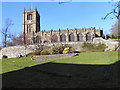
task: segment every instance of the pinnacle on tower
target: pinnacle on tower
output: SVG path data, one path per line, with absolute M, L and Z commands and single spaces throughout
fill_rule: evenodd
M 35 10 L 37 10 L 37 6 L 35 6 Z
M 24 8 L 24 13 L 25 11 L 25 6 Z

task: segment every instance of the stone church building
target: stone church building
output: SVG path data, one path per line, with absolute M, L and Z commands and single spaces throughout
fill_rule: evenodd
M 82 28 L 80 29 L 76 28 L 72 29 L 68 29 L 68 28 L 64 30 L 59 29 L 57 30 L 49 30 L 47 31 L 43 30 L 45 31 L 42 30 L 41 32 L 40 27 L 40 16 L 37 10 L 37 8 L 36 8 L 33 10 L 29 9 L 31 10 L 26 11 L 24 7 L 23 18 L 23 32 L 25 35 L 29 35 L 29 39 L 31 40 L 31 43 L 44 43 L 59 42 L 92 42 L 93 40 L 93 38 L 98 37 L 104 37 L 103 32 L 103 30 L 94 28 L 93 27 L 89 28 Z

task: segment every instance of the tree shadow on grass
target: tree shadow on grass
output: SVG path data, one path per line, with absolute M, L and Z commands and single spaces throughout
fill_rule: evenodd
M 3 88 L 118 88 L 119 85 L 118 84 L 119 81 L 118 76 L 118 72 L 120 64 L 120 61 L 110 65 L 95 65 L 77 64 L 73 64 L 57 63 L 53 63 L 51 62 L 34 66 L 30 67 L 27 67 L 23 69 L 6 73 L 2 74 L 2 84 Z

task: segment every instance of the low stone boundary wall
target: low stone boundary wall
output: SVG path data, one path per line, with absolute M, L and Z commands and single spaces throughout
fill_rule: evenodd
M 33 52 L 35 49 L 36 51 L 37 45 L 30 45 L 26 47 L 24 46 L 15 46 L 3 48 L 0 52 L 0 59 L 2 59 L 2 56 L 5 55 L 9 58 L 12 58 L 17 57 L 21 54 L 23 56 L 26 54 Z
M 3 55 L 5 55 L 9 57 L 7 58 L 12 58 L 17 57 L 21 54 L 23 56 L 26 54 L 33 52 L 38 48 L 39 48 L 38 44 L 33 44 L 35 45 L 28 45 L 27 47 L 23 46 L 15 46 L 3 48 L 4 49 L 0 50 L 0 58 L 1 60 Z M 58 42 L 54 43 L 45 43 L 41 45 L 52 47 L 53 46 L 57 46 L 63 44 L 68 44 L 72 46 L 76 51 L 82 50 L 82 44 L 85 42 Z M 90 41 L 92 43 L 99 44 L 97 43 L 102 43 L 107 44 L 105 45 L 109 47 L 106 49 L 111 49 L 117 47 L 118 47 L 119 43 L 118 41 L 114 40 L 106 40 L 102 38 L 94 38 L 92 42 Z
M 5 55 L 9 58 L 12 58 L 17 57 L 21 54 L 23 56 L 29 53 L 33 52 L 38 48 L 39 48 L 38 44 L 33 44 L 35 45 L 28 45 L 27 47 L 23 46 L 15 46 L 3 48 L 0 52 L 0 59 L 2 59 L 2 56 Z M 64 43 L 52 43 L 46 44 L 48 43 L 44 44 L 44 46 L 48 46 L 52 47 L 53 45 L 56 46 L 63 44 L 69 44 L 73 47 L 74 47 L 75 50 L 80 50 L 83 48 L 81 47 L 83 42 L 69 42 L 71 43 L 66 42 Z
M 116 40 L 114 40 L 110 39 L 106 40 L 102 38 L 94 38 L 93 41 L 93 43 L 98 44 L 98 43 L 102 43 L 106 45 L 107 46 L 109 47 L 106 49 L 111 49 L 119 46 L 119 42 Z

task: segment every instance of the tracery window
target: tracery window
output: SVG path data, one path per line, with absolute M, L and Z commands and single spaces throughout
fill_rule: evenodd
M 74 41 L 74 34 L 70 34 L 69 37 L 69 41 Z
M 62 34 L 61 36 L 60 34 L 60 41 L 62 42 L 66 42 L 66 35 Z
M 83 41 L 83 35 L 82 34 L 79 34 L 77 35 L 78 41 Z
M 91 39 L 91 34 L 87 33 L 89 34 L 86 34 L 86 41 L 90 41 Z
M 58 42 L 58 38 L 57 35 L 54 34 L 50 36 L 51 42 Z

